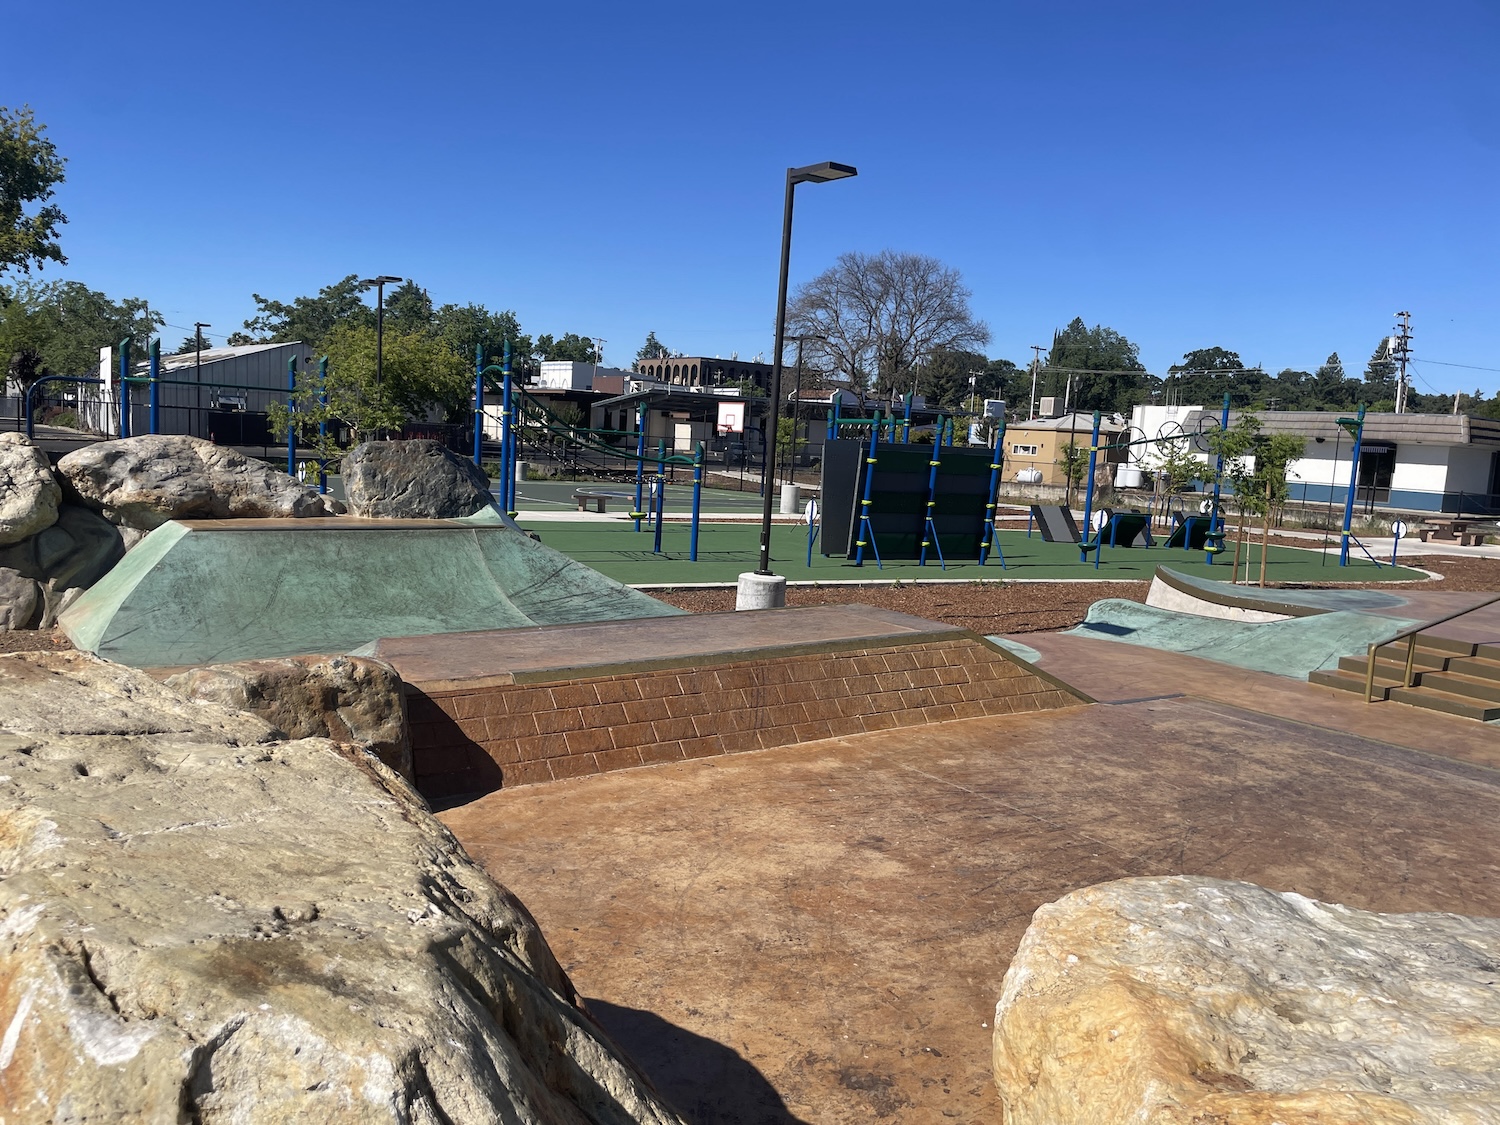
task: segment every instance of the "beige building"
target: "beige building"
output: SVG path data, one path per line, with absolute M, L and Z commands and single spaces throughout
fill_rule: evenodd
M 1093 414 L 1074 413 L 1056 418 L 1038 419 L 1007 425 L 1004 441 L 1003 477 L 1008 481 L 1061 487 L 1066 485 L 1063 451 L 1072 443 L 1086 454 L 1090 443 L 1093 421 Z M 1100 428 L 1100 446 L 1110 443 L 1127 429 L 1125 424 L 1104 419 Z M 1098 463 L 1100 467 L 1126 461 L 1126 451 L 1122 449 L 1101 449 Z

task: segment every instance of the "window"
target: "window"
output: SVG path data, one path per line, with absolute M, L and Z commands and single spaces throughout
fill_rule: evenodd
M 1033 444 L 1026 445 L 1020 444 L 1013 444 L 1011 448 L 1012 455 L 1036 456 L 1038 451 L 1037 445 Z

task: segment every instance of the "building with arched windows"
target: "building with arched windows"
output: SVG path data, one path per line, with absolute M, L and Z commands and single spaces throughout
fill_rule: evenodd
M 743 386 L 753 385 L 768 394 L 773 366 L 765 363 L 715 357 L 683 356 L 671 356 L 658 358 L 638 360 L 635 369 L 637 374 L 671 386 L 686 387 L 714 387 L 730 385 Z

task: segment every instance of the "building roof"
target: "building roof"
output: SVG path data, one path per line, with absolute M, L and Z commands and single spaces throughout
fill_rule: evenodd
M 309 350 L 307 345 L 299 341 L 204 348 L 201 353 L 193 352 L 161 356 L 161 370 L 170 371 L 193 367 L 200 355 L 204 365 L 277 349 L 295 348 L 305 352 Z M 137 366 L 147 366 L 143 363 Z
M 1019 430 L 1040 430 L 1091 433 L 1093 424 L 1093 413 L 1074 412 L 1054 418 L 1037 418 L 1026 421 L 1012 423 L 1007 426 L 1007 432 Z M 1101 418 L 1100 429 L 1102 433 L 1121 433 L 1127 428 L 1125 422 L 1117 422 L 1106 416 Z
M 1363 432 L 1363 440 L 1387 442 L 1500 446 L 1500 420 L 1467 415 L 1395 413 L 1366 413 Z M 1245 413 L 1252 413 L 1261 420 L 1263 433 L 1291 433 L 1313 438 L 1334 439 L 1345 432 L 1338 425 L 1339 418 L 1354 418 L 1358 411 L 1242 411 L 1230 410 L 1230 421 L 1233 426 Z M 1198 415 L 1207 413 L 1215 416 L 1218 412 L 1192 411 L 1182 420 L 1183 429 L 1190 434 L 1198 429 Z

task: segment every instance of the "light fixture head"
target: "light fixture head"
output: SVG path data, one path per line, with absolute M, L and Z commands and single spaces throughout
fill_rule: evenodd
M 832 162 L 822 162 L 822 163 L 790 169 L 788 173 L 790 181 L 794 184 L 804 182 L 819 183 L 857 176 L 857 169 L 853 166 Z

